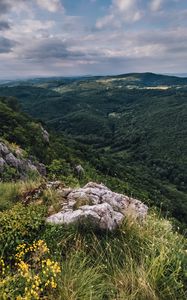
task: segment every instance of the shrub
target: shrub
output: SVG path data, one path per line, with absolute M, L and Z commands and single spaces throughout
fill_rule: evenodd
M 19 203 L 19 204 L 14 205 L 12 209 L 0 213 L 0 251 L 5 254 L 10 255 L 15 252 L 17 245 L 23 242 L 30 241 L 36 238 L 39 234 L 41 230 L 44 223 L 44 217 L 46 212 L 46 208 L 42 206 L 37 206 L 33 204 L 28 206 L 25 206 Z
M 19 173 L 17 169 L 13 167 L 8 166 L 7 165 L 4 169 L 3 173 L 0 175 L 0 179 L 5 182 L 8 182 L 13 180 L 17 180 L 19 177 Z
M 33 300 L 44 299 L 47 295 L 51 294 L 53 290 L 57 288 L 58 279 L 61 269 L 59 263 L 51 259 L 48 247 L 43 240 L 36 241 L 30 246 L 25 243 L 21 244 L 17 247 L 17 252 L 14 258 L 15 262 L 14 266 L 5 267 L 5 264 L 2 258 L 0 262 L 2 266 L 1 281 L 0 283 L 1 289 L 0 293 L 1 299 Z

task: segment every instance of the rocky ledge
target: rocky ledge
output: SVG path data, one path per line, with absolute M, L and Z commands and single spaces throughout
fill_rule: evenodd
M 74 189 L 65 189 L 61 188 L 58 192 L 64 200 L 63 202 L 61 211 L 48 217 L 46 221 L 52 224 L 88 224 L 94 227 L 102 229 L 111 231 L 117 228 L 123 221 L 129 215 L 134 218 L 138 220 L 142 220 L 147 216 L 148 207 L 140 201 L 136 199 L 120 194 L 113 192 L 105 186 L 101 184 L 91 182 L 82 188 Z
M 43 176 L 47 175 L 46 174 L 46 170 L 45 165 L 42 164 L 37 162 L 34 162 L 29 159 L 24 158 L 22 154 L 23 150 L 19 148 L 13 151 L 12 149 L 3 142 L 0 142 L 0 180 L 3 173 L 4 172 L 6 172 L 7 167 L 9 167 L 14 168 L 21 179 L 22 179 L 26 178 L 29 171 L 33 171 L 37 172 Z

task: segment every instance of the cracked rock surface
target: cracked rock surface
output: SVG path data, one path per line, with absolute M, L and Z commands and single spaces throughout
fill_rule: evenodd
M 121 224 L 125 217 L 129 215 L 138 220 L 142 220 L 146 217 L 147 213 L 148 207 L 140 201 L 136 199 L 120 194 L 113 192 L 102 184 L 98 184 L 93 182 L 90 182 L 82 188 L 74 189 L 60 189 L 59 194 L 64 198 L 61 211 L 48 217 L 46 221 L 53 224 L 90 224 L 101 229 L 110 230 L 114 230 Z

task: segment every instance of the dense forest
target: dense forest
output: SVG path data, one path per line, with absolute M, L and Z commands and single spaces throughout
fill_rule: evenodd
M 187 200 L 186 196 L 187 178 L 187 104 L 186 100 L 187 94 L 187 82 L 186 78 L 180 78 L 147 73 L 143 74 L 131 74 L 109 77 L 39 79 L 22 82 L 18 82 L 7 85 L 1 85 L 0 94 L 4 96 L 12 96 L 17 98 L 23 110 L 33 117 L 46 124 L 47 128 L 53 131 L 52 139 L 64 139 L 62 144 L 68 147 L 67 151 L 62 150 L 64 146 L 55 147 L 51 144 L 49 148 L 62 149 L 53 155 L 49 153 L 42 153 L 44 147 L 40 147 L 41 152 L 36 155 L 46 163 L 50 165 L 53 159 L 67 159 L 70 168 L 79 161 L 88 169 L 87 175 L 91 167 L 92 173 L 101 175 L 101 181 L 107 181 L 112 188 L 143 199 L 149 204 L 158 206 L 161 210 L 183 222 L 187 223 Z M 19 143 L 23 146 L 28 146 L 19 139 L 22 135 L 19 129 L 11 130 L 12 140 Z M 32 145 L 32 138 L 28 137 L 31 142 L 31 152 L 33 152 Z

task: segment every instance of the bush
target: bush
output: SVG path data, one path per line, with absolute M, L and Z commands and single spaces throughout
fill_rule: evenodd
M 33 241 L 41 232 L 42 227 L 44 224 L 44 217 L 47 209 L 43 206 L 39 206 L 33 205 L 25 206 L 19 203 L 15 205 L 9 210 L 0 213 L 0 252 L 5 255 L 9 255 L 9 258 L 11 258 L 16 249 L 17 245 L 23 242 L 29 241 Z
M 17 248 L 17 252 L 14 258 L 16 265 L 7 267 L 2 259 L 0 261 L 2 268 L 2 272 L 0 285 L 1 285 L 0 295 L 1 299 L 15 299 L 20 300 L 29 299 L 27 300 L 35 299 L 39 299 L 44 298 L 57 288 L 57 284 L 59 275 L 61 273 L 61 269 L 59 264 L 50 258 L 49 250 L 45 242 L 39 239 L 30 246 L 25 244 L 20 244 Z
M 9 182 L 10 181 L 19 179 L 20 175 L 17 169 L 13 167 L 8 166 L 7 165 L 4 169 L 3 173 L 0 174 L 0 179 L 5 182 Z

